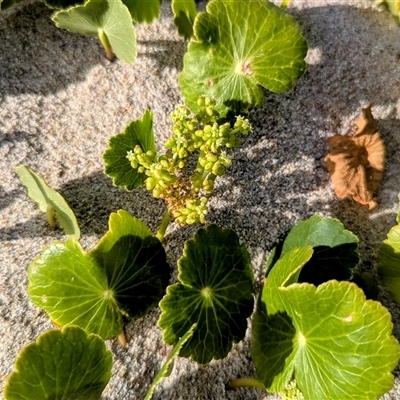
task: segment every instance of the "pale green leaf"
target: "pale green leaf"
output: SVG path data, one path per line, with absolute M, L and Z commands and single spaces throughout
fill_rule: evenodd
M 78 239 L 80 238 L 80 230 L 75 215 L 63 197 L 55 190 L 48 186 L 42 178 L 32 170 L 26 166 L 20 165 L 16 169 L 21 181 L 27 189 L 29 197 L 36 202 L 40 210 L 46 213 L 50 224 L 54 228 L 54 217 L 56 218 L 60 225 L 64 230 L 66 235 Z
M 140 317 L 157 304 L 163 295 L 168 282 L 170 269 L 166 261 L 165 252 L 159 240 L 153 237 L 140 222 L 124 211 L 110 215 L 110 230 L 90 253 L 85 253 L 77 242 L 71 239 L 64 243 L 56 242 L 42 252 L 40 257 L 33 261 L 28 270 L 29 282 L 28 293 L 33 303 L 46 311 L 54 323 L 61 326 L 75 324 L 89 332 L 96 333 L 105 339 L 118 335 L 122 328 L 122 315 L 132 318 Z
M 197 323 L 197 327 L 192 338 L 185 344 L 180 352 L 180 356 L 191 357 L 197 362 L 203 364 L 210 362 L 213 358 L 220 359 L 226 356 L 234 343 L 243 339 L 247 326 L 246 318 L 253 312 L 253 298 L 252 294 L 254 278 L 249 255 L 244 245 L 240 245 L 239 240 L 235 232 L 229 229 L 222 229 L 213 224 L 205 229 L 200 229 L 196 234 L 193 240 L 186 242 L 183 256 L 178 262 L 180 283 L 169 286 L 166 294 L 159 304 L 162 312 L 158 325 L 163 329 L 163 338 L 166 343 L 172 345 L 176 344 L 193 323 Z
M 253 324 L 252 356 L 255 363 L 257 375 L 269 391 L 280 392 L 285 388 L 293 376 L 305 398 L 322 400 L 349 399 L 376 399 L 391 388 L 394 379 L 391 373 L 400 358 L 400 346 L 392 334 L 393 326 L 389 312 L 378 302 L 366 299 L 364 293 L 354 283 L 332 280 L 317 286 L 306 283 L 296 283 L 301 269 L 312 255 L 309 248 L 295 248 L 286 253 L 275 265 L 271 271 L 264 286 Z
M 60 330 L 53 330 L 40 335 L 36 342 L 28 345 L 22 350 L 15 362 L 14 371 L 8 378 L 4 393 L 4 400 L 99 400 L 101 395 L 111 376 L 112 362 L 111 352 L 107 350 L 104 342 L 99 336 L 85 333 L 80 327 L 72 326 Z
M 130 162 L 127 157 L 128 151 L 133 151 L 136 145 L 140 146 L 144 152 L 151 150 L 156 150 L 153 127 L 153 113 L 147 109 L 140 120 L 132 121 L 126 128 L 124 132 L 110 138 L 108 148 L 103 155 L 103 159 L 105 163 L 105 173 L 113 179 L 113 183 L 117 186 L 123 186 L 128 190 L 132 190 L 142 185 L 147 177 L 145 173 L 140 173 L 135 169 L 133 169 Z
M 305 58 L 307 51 L 307 44 L 295 19 L 280 8 L 265 0 L 242 1 L 232 0 L 213 0 L 208 3 L 206 12 L 197 15 L 194 25 L 195 38 L 190 42 L 184 60 L 184 67 L 179 79 L 181 90 L 189 107 L 194 111 L 198 111 L 197 99 L 199 95 L 214 98 L 221 113 L 227 112 L 227 108 L 234 108 L 238 111 L 261 105 L 263 97 L 261 86 L 273 92 L 284 92 L 292 89 L 305 70 Z
M 84 5 L 80 5 L 64 10 L 57 12 L 52 18 L 58 28 L 62 28 L 75 33 L 99 38 L 108 53 L 111 51 L 122 61 L 129 64 L 134 63 L 137 54 L 136 43 L 136 34 L 129 11 L 121 0 L 88 0 Z

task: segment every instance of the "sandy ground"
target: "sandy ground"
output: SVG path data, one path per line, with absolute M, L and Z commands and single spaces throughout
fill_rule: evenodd
M 186 46 L 176 33 L 168 2 L 163 3 L 161 19 L 152 25 L 138 27 L 139 56 L 135 65 L 129 66 L 120 62 L 110 63 L 96 40 L 57 29 L 50 20 L 51 12 L 41 3 L 30 2 L 0 16 L 0 377 L 0 393 L 21 348 L 52 327 L 46 315 L 30 302 L 27 296 L 27 266 L 51 240 L 64 239 L 62 231 L 49 229 L 43 216 L 28 198 L 14 171 L 17 165 L 24 164 L 34 169 L 63 194 L 75 211 L 81 227 L 83 248 L 90 249 L 107 230 L 108 214 L 122 208 L 128 210 L 155 231 L 165 211 L 162 202 L 155 200 L 143 189 L 129 193 L 113 186 L 110 179 L 103 174 L 102 154 L 106 148 L 109 137 L 121 131 L 133 119 L 138 119 L 146 108 L 153 109 L 158 147 L 169 137 L 169 113 L 181 100 L 177 80 Z M 266 93 L 264 104 L 250 115 L 255 130 L 233 154 L 233 163 L 226 176 L 218 182 L 211 202 L 209 221 L 235 229 L 250 251 L 258 284 L 262 278 L 267 253 L 283 234 L 298 221 L 315 213 L 339 218 L 345 226 L 359 236 L 364 268 L 372 271 L 376 267 L 375 254 L 378 246 L 394 223 L 398 205 L 397 194 L 400 190 L 400 31 L 389 14 L 377 11 L 369 0 L 293 0 L 289 12 L 297 18 L 309 43 L 308 70 L 291 93 L 277 95 Z M 323 160 L 327 150 L 326 137 L 347 131 L 363 106 L 373 102 L 373 113 L 387 147 L 387 168 L 377 196 L 379 207 L 371 213 L 350 200 L 341 201 L 335 198 Z M 226 359 L 201 367 L 188 360 L 178 359 L 172 374 L 157 389 L 154 399 L 263 399 L 266 395 L 258 390 L 226 390 L 226 384 L 230 378 L 255 375 L 249 352 L 249 330 L 246 339 L 235 346 Z M 104 399 L 141 399 L 168 353 L 156 324 L 160 312 L 157 308 L 146 317 L 126 325 L 129 346 L 124 350 L 113 341 L 108 343 L 114 354 L 113 376 L 104 393 Z M 193 236 L 196 227 L 182 227 L 172 224 L 167 231 L 166 244 L 170 263 L 175 266 L 185 240 Z M 379 299 L 392 311 L 396 337 L 400 339 L 400 309 L 381 292 Z M 384 399 L 400 399 L 398 380 L 396 386 Z

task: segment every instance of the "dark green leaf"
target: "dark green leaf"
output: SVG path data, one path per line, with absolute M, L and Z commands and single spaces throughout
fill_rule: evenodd
M 307 44 L 295 19 L 268 1 L 262 0 L 245 1 L 229 0 L 213 0 L 208 3 L 206 13 L 200 13 L 196 18 L 194 26 L 195 39 L 190 42 L 184 60 L 184 68 L 179 80 L 181 90 L 189 107 L 194 111 L 198 111 L 197 99 L 200 95 L 215 98 L 220 112 L 225 113 L 227 107 L 240 103 L 244 111 L 250 106 L 258 106 L 262 103 L 263 93 L 259 85 L 274 92 L 284 92 L 292 89 L 305 70 L 305 58 L 307 51 Z
M 0 11 L 2 11 L 8 8 L 9 8 L 15 4 L 16 4 L 23 1 L 24 0 L 0 0 Z
M 40 210 L 46 213 L 50 224 L 54 228 L 54 217 L 56 218 L 60 225 L 64 230 L 65 234 L 76 239 L 80 239 L 80 230 L 75 215 L 63 197 L 55 190 L 49 187 L 41 177 L 32 170 L 25 166 L 21 165 L 16 168 L 16 169 L 21 181 L 25 186 L 27 188 L 29 197 L 36 202 Z
M 174 20 L 176 27 L 177 25 L 179 35 L 185 38 L 185 40 L 189 40 L 193 35 L 193 26 L 195 18 L 197 14 L 196 5 L 194 0 L 172 0 L 171 4 L 174 15 Z
M 144 224 L 139 220 L 132 218 L 129 213 L 121 210 L 116 214 L 112 214 L 110 221 L 110 230 L 90 254 L 106 272 L 109 289 L 114 293 L 114 297 L 123 313 L 132 318 L 140 317 L 157 304 L 164 294 L 169 279 L 170 269 L 166 261 L 166 255 L 163 247 L 158 239 L 154 237 Z
M 332 279 L 343 280 L 347 280 L 351 278 L 353 269 L 357 266 L 360 261 L 358 250 L 358 239 L 354 234 L 349 231 L 345 230 L 341 222 L 336 219 L 330 218 L 323 218 L 317 215 L 315 215 L 306 220 L 298 222 L 290 231 L 284 240 L 283 245 L 274 256 L 274 260 L 281 257 L 295 247 L 301 247 L 310 245 L 314 248 L 313 256 L 302 269 L 298 282 L 307 282 L 317 285 Z M 268 259 L 269 264 L 272 264 L 272 259 Z
M 109 147 L 103 155 L 105 166 L 105 173 L 113 179 L 113 183 L 117 186 L 123 186 L 128 190 L 132 190 L 142 185 L 147 177 L 144 173 L 138 173 L 136 169 L 133 169 L 127 157 L 128 151 L 133 151 L 136 145 L 140 145 L 143 151 L 156 150 L 153 127 L 153 116 L 151 111 L 147 110 L 143 115 L 141 120 L 135 120 L 128 125 L 124 132 L 110 138 L 109 143 Z
M 311 247 L 291 249 L 279 260 L 271 271 L 264 286 L 253 326 L 253 337 L 252 354 L 258 376 L 269 391 L 279 392 L 284 389 L 293 375 L 305 398 L 322 400 L 347 399 L 375 399 L 390 389 L 393 384 L 393 376 L 391 372 L 397 363 L 400 356 L 400 346 L 392 335 L 393 327 L 389 313 L 380 303 L 366 299 L 364 293 L 355 284 L 347 282 L 329 281 L 317 287 L 307 283 L 296 283 L 301 269 L 312 255 Z
M 84 5 L 84 0 L 44 0 L 45 3 L 48 7 L 58 9 L 66 9 L 72 6 L 80 5 Z
M 192 338 L 182 348 L 180 355 L 186 357 L 191 357 L 199 363 L 204 364 L 210 362 L 213 358 L 218 359 L 224 358 L 230 350 L 233 343 L 243 339 L 247 326 L 246 318 L 250 316 L 253 309 L 253 299 L 252 292 L 254 279 L 249 256 L 245 246 L 241 245 L 235 232 L 228 229 L 223 230 L 212 224 L 206 229 L 200 229 L 192 240 L 185 243 L 184 254 L 178 263 L 179 269 L 179 283 L 169 286 L 166 295 L 160 303 L 162 314 L 159 321 L 159 325 L 164 331 L 163 335 L 164 341 L 168 344 L 174 345 L 190 327 L 193 323 L 197 323 L 197 327 Z
M 155 19 L 159 17 L 159 15 L 161 0 L 122 0 L 129 10 L 130 13 L 133 20 L 139 23 L 145 22 L 150 23 Z
M 129 64 L 134 63 L 137 54 L 136 43 L 136 34 L 135 29 L 132 23 L 131 16 L 126 6 L 119 0 L 89 0 L 83 5 L 79 5 L 56 13 L 52 18 L 58 28 L 62 28 L 75 33 L 99 38 L 108 53 L 112 50 L 121 61 Z
M 28 267 L 29 282 L 28 293 L 32 301 L 47 312 L 55 323 L 61 326 L 75 324 L 90 332 L 96 333 L 105 339 L 118 335 L 122 328 L 122 314 L 132 318 L 141 316 L 158 303 L 163 295 L 168 282 L 169 270 L 164 250 L 158 239 L 154 238 L 144 225 L 125 211 L 121 210 L 110 215 L 110 230 L 90 253 L 85 253 L 77 242 L 71 239 L 65 243 L 55 242 L 48 248 Z
M 102 339 L 96 335 L 86 333 L 78 327 L 65 327 L 62 331 L 56 330 L 48 331 L 40 336 L 35 343 L 27 345 L 21 352 L 16 360 L 14 367 L 15 371 L 10 375 L 6 384 L 4 395 L 5 400 L 95 400 L 100 399 L 101 395 L 111 376 L 112 360 L 111 352 L 107 349 Z

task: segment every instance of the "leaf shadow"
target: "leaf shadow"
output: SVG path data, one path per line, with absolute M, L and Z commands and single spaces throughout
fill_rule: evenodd
M 123 189 L 113 186 L 111 180 L 101 171 L 68 182 L 57 190 L 66 200 L 76 215 L 82 236 L 89 235 L 103 235 L 108 229 L 109 214 L 123 208 L 134 216 L 141 219 L 149 228 L 152 232 L 156 232 L 166 209 L 162 202 L 154 198 L 142 188 L 129 193 Z M 44 235 L 55 235 L 59 237 L 63 235 L 62 230 L 58 228 L 53 232 L 52 228 L 48 225 L 44 213 L 38 211 L 36 216 L 23 223 L 20 223 L 13 227 L 6 227 L 0 228 L 0 237 L 6 241 L 22 237 L 28 237 L 33 238 Z M 32 201 L 25 193 L 25 201 L 32 202 Z M 155 214 L 154 211 L 159 209 L 159 213 Z M 147 212 L 151 207 L 152 213 Z
M 156 67 L 155 70 L 160 77 L 166 69 L 171 65 L 175 68 L 180 71 L 183 69 L 183 57 L 186 51 L 187 43 L 182 40 L 138 40 L 138 52 L 140 57 L 149 58 L 154 62 Z
M 8 52 L 3 52 L 0 61 L 0 99 L 6 95 L 18 96 L 27 93 L 45 95 L 58 92 L 74 82 L 85 80 L 85 72 L 104 59 L 104 53 L 98 41 L 92 38 L 77 35 L 57 28 L 51 20 L 52 10 L 47 7 L 41 1 L 32 4 L 28 4 L 13 15 L 3 19 L 0 31 L 0 43 L 7 43 Z

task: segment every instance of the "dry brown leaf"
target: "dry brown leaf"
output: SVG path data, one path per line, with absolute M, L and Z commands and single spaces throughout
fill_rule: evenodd
M 335 190 L 335 194 L 340 198 L 351 197 L 360 204 L 367 205 L 370 210 L 374 209 L 377 205 L 376 200 L 372 197 L 378 187 L 384 169 L 385 157 L 385 149 L 384 144 L 377 129 L 377 124 L 371 113 L 371 104 L 367 107 L 362 109 L 362 114 L 355 122 L 357 129 L 352 136 L 336 135 L 328 139 L 329 152 L 325 158 L 326 165 L 331 177 Z

